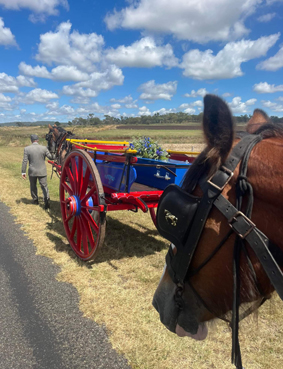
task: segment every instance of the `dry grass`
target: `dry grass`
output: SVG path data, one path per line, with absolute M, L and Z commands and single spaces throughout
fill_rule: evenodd
M 95 263 L 91 265 L 83 263 L 76 258 L 71 250 L 65 237 L 59 207 L 58 180 L 55 176 L 49 183 L 52 202 L 50 215 L 41 208 L 31 204 L 28 181 L 22 181 L 20 174 L 23 147 L 1 147 L 0 149 L 0 200 L 7 204 L 26 233 L 34 242 L 38 254 L 46 256 L 61 267 L 61 272 L 56 276 L 59 281 L 71 283 L 76 287 L 80 296 L 80 308 L 86 317 L 106 326 L 113 347 L 126 356 L 132 368 L 149 369 L 169 369 L 173 368 L 200 369 L 224 369 L 233 368 L 230 362 L 231 333 L 225 323 L 219 322 L 212 327 L 207 340 L 200 342 L 179 338 L 165 329 L 160 322 L 157 314 L 151 304 L 152 297 L 162 272 L 167 244 L 157 233 L 148 214 L 125 212 L 115 212 L 108 215 L 106 240 Z M 282 304 L 276 296 L 271 303 L 267 302 L 260 310 L 257 320 L 250 319 L 242 323 L 240 337 L 245 368 L 252 369 L 278 369 L 282 367 L 282 349 L 280 344 L 282 337 Z M 190 144 L 187 149 L 192 149 Z

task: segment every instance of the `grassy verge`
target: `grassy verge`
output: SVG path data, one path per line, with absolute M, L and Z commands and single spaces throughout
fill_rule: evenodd
M 57 276 L 58 281 L 71 283 L 76 287 L 80 296 L 80 308 L 85 316 L 101 324 L 105 325 L 114 348 L 125 355 L 133 368 L 148 369 L 172 369 L 179 368 L 200 369 L 215 368 L 219 369 L 234 368 L 230 363 L 231 332 L 224 322 L 215 323 L 204 343 L 186 339 L 182 339 L 171 333 L 159 322 L 159 318 L 151 304 L 152 297 L 161 275 L 167 250 L 167 244 L 157 233 L 148 214 L 127 212 L 119 212 L 109 213 L 107 219 L 106 240 L 94 264 L 90 265 L 79 261 L 71 250 L 64 233 L 59 206 L 59 181 L 56 176 L 48 180 L 51 197 L 51 211 L 48 215 L 41 206 L 35 206 L 30 203 L 29 183 L 21 179 L 20 172 L 23 147 L 1 146 L 0 147 L 0 200 L 7 204 L 26 233 L 33 241 L 39 254 L 51 258 L 62 270 Z M 280 344 L 282 337 L 282 304 L 277 297 L 261 308 L 257 319 L 250 319 L 242 323 L 240 338 L 242 349 L 244 366 L 249 369 L 278 369 L 282 367 L 282 349 Z M 49 176 L 52 171 L 48 165 Z

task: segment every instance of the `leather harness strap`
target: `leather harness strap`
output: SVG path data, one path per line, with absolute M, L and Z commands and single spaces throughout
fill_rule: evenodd
M 271 282 L 281 299 L 283 300 L 283 274 L 280 268 L 269 249 L 269 239 L 260 231 L 256 227 L 254 223 L 241 212 L 237 209 L 226 199 L 220 194 L 214 203 L 214 204 L 219 211 L 223 214 L 228 221 L 229 225 L 238 236 L 247 241 L 255 253 L 263 267 Z

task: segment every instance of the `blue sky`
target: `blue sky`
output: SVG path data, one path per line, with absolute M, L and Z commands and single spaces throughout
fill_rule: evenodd
M 66 122 L 80 116 L 85 117 L 91 113 L 101 118 L 106 114 L 117 117 L 124 116 L 135 116 L 182 111 L 191 114 L 197 114 L 203 110 L 202 99 L 206 93 L 213 93 L 223 97 L 229 104 L 234 115 L 249 114 L 256 108 L 264 109 L 269 115 L 283 116 L 283 0 L 277 0 L 107 0 L 0 0 L 0 122 L 49 120 Z

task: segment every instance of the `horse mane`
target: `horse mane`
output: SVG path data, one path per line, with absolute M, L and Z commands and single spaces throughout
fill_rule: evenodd
M 74 134 L 73 132 L 65 130 L 63 127 L 59 126 L 53 126 L 53 130 L 55 128 L 61 133 L 66 133 L 71 136 L 75 135 Z
M 207 174 L 215 173 L 221 164 L 210 164 L 219 162 L 218 158 L 214 158 L 214 160 L 211 160 L 211 155 L 212 151 L 207 148 L 206 147 L 196 159 L 187 171 L 183 180 L 181 186 L 184 190 L 190 193 L 193 191 L 200 179 L 203 175 Z M 283 137 L 283 124 L 279 123 L 273 123 L 268 120 L 268 122 L 257 129 L 253 134 L 256 135 L 261 135 L 263 139 L 275 137 Z M 247 132 L 239 132 L 239 137 L 243 136 L 243 134 L 247 134 Z

